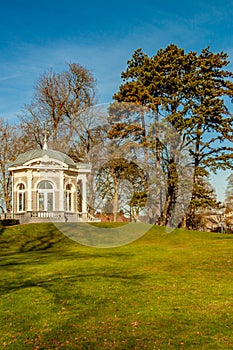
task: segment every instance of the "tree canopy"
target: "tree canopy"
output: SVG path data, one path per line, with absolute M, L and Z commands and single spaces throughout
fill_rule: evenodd
M 233 119 L 230 108 L 233 95 L 232 73 L 225 68 L 229 63 L 227 54 L 223 52 L 217 53 L 211 52 L 209 47 L 202 50 L 200 54 L 193 52 L 186 53 L 175 45 L 171 44 L 166 49 L 161 49 L 151 58 L 140 49 L 136 50 L 128 62 L 127 68 L 122 74 L 123 83 L 114 97 L 115 101 L 122 103 L 134 103 L 148 108 L 153 111 L 154 119 L 151 123 L 155 120 L 165 119 L 182 137 L 182 147 L 188 147 L 194 168 L 192 200 L 190 206 L 191 213 L 195 212 L 197 201 L 200 206 L 200 192 L 201 178 L 208 176 L 210 171 L 215 171 L 219 168 L 225 169 L 233 167 L 233 149 L 232 145 Z M 124 128 L 128 138 L 129 128 L 134 129 L 131 124 L 130 128 L 127 122 L 122 123 L 122 117 L 120 132 L 124 137 Z M 141 135 L 147 138 L 145 127 L 141 123 Z M 152 147 L 158 150 L 159 142 L 154 142 Z M 164 213 L 168 221 L 169 212 Z M 176 190 L 174 185 L 173 199 Z M 125 121 L 130 119 L 126 115 Z M 137 125 L 135 120 L 132 125 Z M 170 174 L 173 178 L 175 173 Z M 205 195 L 203 190 L 203 201 Z

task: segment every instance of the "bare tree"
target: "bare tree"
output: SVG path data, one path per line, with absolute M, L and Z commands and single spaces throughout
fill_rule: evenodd
M 54 149 L 58 149 L 66 150 L 69 146 L 77 126 L 80 122 L 81 116 L 84 111 L 95 103 L 95 79 L 87 69 L 76 63 L 69 63 L 67 72 L 55 73 L 51 71 L 41 76 L 34 88 L 34 94 L 31 103 L 25 106 L 23 115 L 20 116 L 22 128 L 25 134 L 30 135 L 30 141 L 31 145 L 39 145 L 42 149 L 43 143 L 43 130 L 47 129 L 50 134 L 49 142 L 52 143 Z
M 24 150 L 27 151 L 27 142 L 26 138 L 21 137 L 19 129 L 16 125 L 11 125 L 7 122 L 0 118 L 0 141 L 1 145 L 0 160 L 0 196 L 1 202 L 0 202 L 2 210 L 9 212 L 11 211 L 11 179 L 10 174 L 8 170 L 9 163 L 15 159 L 19 153 L 20 153 Z

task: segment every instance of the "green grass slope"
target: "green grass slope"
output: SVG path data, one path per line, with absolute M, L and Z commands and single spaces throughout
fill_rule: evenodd
M 116 248 L 100 249 L 83 246 L 65 237 L 51 224 L 33 224 L 5 228 L 0 231 L 0 349 L 15 350 L 32 349 L 36 350 L 49 349 L 150 349 L 233 349 L 233 236 L 229 235 L 176 230 L 168 234 L 163 228 L 153 227 L 145 236 L 130 244 Z

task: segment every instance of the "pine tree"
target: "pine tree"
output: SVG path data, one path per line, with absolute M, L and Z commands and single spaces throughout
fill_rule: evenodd
M 226 53 L 221 52 L 216 54 L 211 52 L 209 48 L 203 49 L 199 55 L 195 52 L 186 53 L 175 45 L 171 44 L 167 48 L 159 50 L 155 56 L 149 57 L 140 49 L 136 50 L 128 64 L 126 71 L 122 73 L 123 83 L 114 97 L 116 101 L 133 103 L 150 108 L 153 112 L 154 120 L 165 119 L 182 137 L 181 147 L 189 147 L 194 169 L 192 198 L 189 209 L 190 214 L 194 215 L 199 194 L 200 179 L 204 176 L 208 176 L 210 171 L 215 171 L 219 168 L 225 169 L 233 167 L 232 126 L 233 119 L 227 101 L 233 97 L 233 85 L 232 80 L 233 74 L 224 68 L 229 64 Z M 164 205 L 165 211 L 161 214 L 166 219 L 160 221 L 164 224 L 169 221 L 170 212 L 168 202 Z M 159 139 L 149 145 L 154 148 L 157 155 L 157 164 L 161 159 L 159 152 Z M 177 188 L 173 185 L 173 193 L 167 198 L 167 202 L 172 195 L 173 207 L 175 201 Z M 149 140 L 141 124 L 144 135 L 144 143 Z M 124 129 L 125 121 L 121 128 L 122 137 L 124 137 Z M 168 176 L 175 177 L 175 173 L 167 172 Z M 126 134 L 128 138 L 129 126 L 127 128 Z M 167 158 L 168 164 L 173 159 Z M 167 183 L 169 187 L 170 180 L 168 179 Z

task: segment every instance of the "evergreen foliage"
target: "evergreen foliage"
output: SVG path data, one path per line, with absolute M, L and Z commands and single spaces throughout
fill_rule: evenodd
M 230 109 L 230 105 L 233 94 L 233 85 L 232 80 L 233 74 L 225 68 L 229 63 L 227 54 L 223 52 L 217 53 L 211 52 L 209 47 L 202 50 L 200 54 L 193 52 L 186 53 L 175 45 L 171 44 L 166 49 L 160 49 L 154 56 L 149 57 L 140 49 L 136 50 L 128 62 L 127 68 L 122 74 L 123 83 L 114 97 L 115 101 L 125 103 L 132 103 L 149 108 L 153 112 L 154 120 L 164 119 L 182 136 L 182 147 L 189 147 L 194 169 L 192 198 L 189 209 L 190 214 L 193 215 L 198 206 L 215 205 L 212 197 L 208 197 L 202 182 L 203 177 L 208 176 L 210 171 L 215 171 L 220 168 L 225 170 L 233 167 L 233 149 L 232 145 L 233 119 Z M 120 137 L 129 137 L 130 128 L 134 130 L 137 123 L 136 118 L 130 127 L 123 123 L 113 128 L 115 133 L 119 130 Z M 158 156 L 156 160 L 160 160 L 159 140 L 153 140 L 150 146 Z M 173 192 L 167 197 L 165 207 L 169 208 L 168 201 L 172 198 L 173 206 L 176 199 L 177 188 L 173 185 Z M 142 122 L 139 130 L 145 146 L 145 141 L 150 142 L 144 126 Z M 168 174 L 167 187 L 175 177 L 175 167 Z M 161 215 L 166 217 L 165 221 L 160 219 L 163 224 L 169 221 L 169 209 Z M 167 158 L 168 164 L 173 159 Z M 130 119 L 125 116 L 125 121 Z

